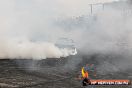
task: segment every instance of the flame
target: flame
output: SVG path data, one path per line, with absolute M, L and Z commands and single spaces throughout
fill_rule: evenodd
M 88 78 L 89 74 L 88 76 L 88 71 L 85 71 L 83 66 L 81 73 L 82 71 L 82 77 L 84 78 Z

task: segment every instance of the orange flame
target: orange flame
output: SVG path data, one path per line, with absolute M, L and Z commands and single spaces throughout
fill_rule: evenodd
M 82 77 L 84 78 L 88 78 L 89 76 L 88 71 L 85 71 L 83 66 L 81 73 L 82 71 Z

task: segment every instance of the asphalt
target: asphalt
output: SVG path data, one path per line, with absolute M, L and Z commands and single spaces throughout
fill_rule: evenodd
M 83 88 L 81 84 L 81 80 L 78 79 L 78 75 L 79 77 L 81 67 L 87 63 L 97 64 L 98 65 L 96 60 L 92 59 L 92 60 L 84 58 L 84 59 L 79 62 L 81 63 L 76 64 L 76 68 L 72 69 L 72 68 L 67 69 L 66 65 L 71 57 L 67 58 L 63 58 L 59 59 L 51 58 L 53 59 L 36 60 L 32 60 L 20 59 L 22 60 L 14 59 L 13 60 L 7 59 L 1 59 L 0 62 L 0 88 Z M 121 79 L 124 78 L 132 80 L 131 79 L 131 70 L 130 72 L 126 72 L 118 73 L 118 72 L 111 74 L 99 74 L 97 71 L 97 77 L 91 76 L 94 79 L 107 79 L 111 78 L 112 79 L 117 78 Z M 97 86 L 88 86 L 84 88 L 131 88 L 132 88 L 131 85 L 127 86 L 123 85 L 124 86 L 99 86 L 95 85 Z

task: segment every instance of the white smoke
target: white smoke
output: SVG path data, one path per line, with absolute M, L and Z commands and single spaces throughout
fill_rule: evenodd
M 16 40 L 7 40 L 7 39 L 5 40 L 1 39 L 0 48 L 0 59 L 8 58 L 11 59 L 41 59 L 52 58 L 56 58 L 65 57 L 70 55 L 74 55 L 77 53 L 73 51 L 69 49 L 69 50 L 66 48 L 59 48 L 52 43 L 44 42 L 32 42 L 28 40 L 24 40 L 22 41 L 14 39 Z
M 83 58 L 91 58 L 88 56 L 96 54 L 101 54 L 102 57 L 97 57 L 97 59 L 99 59 L 100 66 L 98 66 L 98 67 L 103 70 L 99 70 L 107 73 L 119 71 L 129 69 L 131 69 L 132 63 L 132 38 L 132 24 L 131 26 L 132 20 L 132 6 L 128 4 L 125 2 L 120 2 L 118 3 L 105 4 L 104 6 L 104 9 L 96 13 L 95 11 L 91 16 L 87 15 L 87 14 L 76 17 L 67 18 L 60 21 L 59 26 L 63 27 L 61 28 L 67 30 L 68 37 L 73 38 L 71 39 L 75 40 L 77 48 L 78 48 L 85 57 Z M 80 62 L 80 59 L 79 61 L 77 57 L 76 59 L 72 59 L 68 64 L 67 66 L 73 66 Z M 94 11 L 99 8 L 94 8 L 97 5 L 93 6 L 93 11 Z M 95 55 L 95 57 L 94 60 L 96 57 Z M 104 67 L 103 69 L 101 68 Z
M 73 52 L 73 51 L 66 48 L 62 49 L 55 46 L 55 42 L 61 37 L 66 37 L 74 39 L 76 41 L 76 45 L 78 48 L 83 47 L 89 42 L 87 41 L 80 41 L 84 38 L 88 37 L 89 41 L 92 41 L 89 39 L 93 37 L 91 36 L 86 36 L 86 31 L 80 29 L 76 30 L 68 29 L 71 31 L 69 31 L 57 26 L 53 23 L 58 19 L 61 20 L 64 18 L 76 16 L 75 17 L 85 14 L 88 14 L 90 11 L 89 3 L 90 4 L 113 2 L 113 0 L 93 0 L 77 0 L 79 1 L 73 0 L 23 0 L 0 0 L 0 12 L 1 10 L 0 19 L 0 47 L 0 58 L 31 58 L 35 59 L 52 58 L 52 57 L 56 58 L 63 57 L 71 55 L 74 55 L 78 52 Z M 95 47 L 94 46 L 95 41 L 91 46 L 91 47 Z

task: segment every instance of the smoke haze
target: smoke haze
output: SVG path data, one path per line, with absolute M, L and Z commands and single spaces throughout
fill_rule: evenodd
M 114 58 L 112 60 L 114 65 L 119 68 L 126 69 L 130 68 L 132 60 L 131 58 L 132 48 L 132 32 L 131 27 L 132 19 L 131 6 L 126 3 L 118 5 L 117 7 L 109 5 L 109 2 L 114 2 L 110 0 L 101 0 L 97 2 L 96 0 L 82 0 L 77 1 L 73 0 L 53 0 L 55 1 L 47 0 L 3 0 L 5 1 L 0 0 L 0 12 L 1 10 L 0 19 L 0 38 L 0 58 L 27 58 L 27 59 L 31 58 L 36 59 L 55 58 L 59 58 L 63 56 L 67 56 L 71 55 L 71 51 L 67 49 L 62 49 L 56 46 L 55 44 L 58 39 L 63 37 L 74 40 L 75 46 L 79 51 L 80 55 L 89 55 L 98 53 L 105 54 L 110 54 L 115 55 L 108 58 Z M 93 14 L 89 16 L 90 12 L 90 4 L 94 4 L 98 3 L 107 3 L 107 4 L 102 11 L 102 5 L 97 5 L 93 6 Z M 112 64 L 105 62 L 102 63 L 104 64 L 99 67 L 101 68 L 108 65 L 110 66 Z M 72 66 L 75 66 L 73 62 L 76 61 L 76 66 L 80 61 L 80 59 L 75 61 L 75 57 L 72 62 Z M 120 55 L 117 59 L 116 55 Z M 97 57 L 100 58 L 105 58 L 103 57 Z M 71 64 L 70 62 L 67 64 Z

